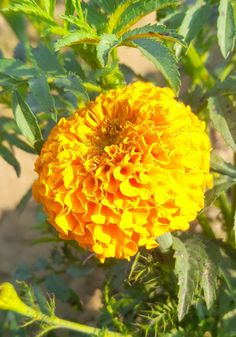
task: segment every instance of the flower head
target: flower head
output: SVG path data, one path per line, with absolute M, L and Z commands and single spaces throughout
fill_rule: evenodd
M 14 287 L 11 283 L 6 282 L 1 284 L 0 285 L 0 310 L 10 310 L 26 316 L 32 317 L 35 313 L 35 311 L 25 304 L 19 297 Z
M 92 251 L 102 260 L 109 257 L 128 258 L 136 253 L 140 245 L 149 249 L 157 246 L 155 238 L 163 233 L 178 230 L 187 230 L 190 222 L 204 205 L 204 192 L 211 179 L 209 172 L 210 143 L 205 130 L 205 124 L 192 113 L 190 107 L 176 100 L 171 89 L 155 87 L 151 83 L 137 82 L 129 86 L 109 91 L 98 96 L 95 101 L 91 102 L 68 119 L 62 118 L 53 129 L 43 147 L 35 166 L 38 177 L 33 186 L 33 193 L 37 201 L 43 203 L 51 224 L 58 230 L 61 238 L 76 240 L 79 245 Z

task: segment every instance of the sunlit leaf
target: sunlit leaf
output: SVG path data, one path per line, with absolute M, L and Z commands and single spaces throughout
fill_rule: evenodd
M 136 1 L 125 10 L 120 17 L 120 19 L 116 27 L 114 28 L 113 33 L 115 33 L 119 36 L 121 36 L 129 30 L 129 28 L 146 15 L 154 11 L 158 11 L 158 10 L 171 6 L 175 6 L 177 5 L 181 2 L 177 0 L 138 0 L 140 1 Z
M 116 47 L 120 42 L 120 40 L 113 34 L 103 34 L 100 38 L 100 40 L 97 46 L 97 53 L 98 59 L 102 66 L 104 66 L 107 62 L 108 56 L 109 54 L 115 46 Z
M 14 94 L 14 114 L 16 122 L 18 126 L 22 133 L 31 145 L 39 152 L 41 148 L 43 141 L 42 135 L 36 118 L 30 108 L 23 99 L 17 90 Z
M 185 42 L 188 44 L 195 38 L 198 33 L 207 22 L 209 17 L 210 11 L 210 6 L 208 5 L 204 5 L 200 3 L 196 3 L 196 4 L 190 7 L 189 8 L 186 13 L 178 32 L 182 36 L 183 36 Z M 176 45 L 176 55 L 178 58 L 182 50 L 182 46 L 180 45 Z
M 175 57 L 174 56 L 167 47 L 158 42 L 154 40 L 148 39 L 150 40 L 144 39 L 138 39 L 133 42 L 136 47 L 151 61 L 162 74 L 177 94 L 179 89 L 180 81 L 178 69 Z
M 94 44 L 98 43 L 99 39 L 98 38 L 95 34 L 84 31 L 80 31 L 71 33 L 70 34 L 65 36 L 61 39 L 56 42 L 55 46 L 55 50 L 58 50 L 65 46 L 78 45 L 82 43 L 93 44 Z
M 236 36 L 236 31 L 234 15 L 234 11 L 230 0 L 220 0 L 218 9 L 219 13 L 218 19 L 217 22 L 217 33 L 218 41 L 221 51 L 222 55 L 226 58 L 228 57 L 229 53 L 233 50 L 235 42 Z
M 215 171 L 224 175 L 226 175 L 233 178 L 236 178 L 236 166 L 235 166 L 230 163 L 226 162 L 221 158 L 215 154 L 213 153 L 211 156 L 211 168 Z
M 214 126 L 219 133 L 220 133 L 227 144 L 232 148 L 235 153 L 236 151 L 236 115 L 235 111 L 232 107 L 230 101 L 225 98 L 210 97 L 208 100 L 208 104 L 209 114 Z
M 209 207 L 222 193 L 226 191 L 231 187 L 236 184 L 236 178 L 233 178 L 225 176 L 225 178 L 220 181 L 221 182 L 215 184 L 212 189 L 208 190 L 205 194 L 205 207 Z
M 136 28 L 127 32 L 127 33 L 122 36 L 123 41 L 127 40 L 131 40 L 143 38 L 156 38 L 165 40 L 173 42 L 177 42 L 183 44 L 182 39 L 182 37 L 178 34 L 177 34 L 175 30 L 171 29 L 169 29 L 165 26 L 156 24 L 157 25 L 147 25 L 142 27 Z

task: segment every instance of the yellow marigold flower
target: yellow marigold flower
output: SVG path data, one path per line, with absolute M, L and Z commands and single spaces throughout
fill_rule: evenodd
M 128 258 L 136 253 L 140 245 L 149 249 L 157 246 L 155 237 L 174 230 L 187 230 L 190 222 L 204 205 L 204 192 L 211 179 L 209 172 L 210 143 L 205 130 L 205 124 L 192 113 L 190 107 L 176 100 L 172 91 L 168 88 L 159 88 L 149 83 L 137 82 L 128 86 L 103 93 L 68 119 L 62 118 L 52 131 L 44 145 L 35 165 L 35 169 L 39 176 L 33 186 L 33 193 L 37 201 L 43 203 L 51 224 L 59 231 L 61 238 L 76 240 L 79 245 L 95 253 L 101 261 L 108 257 Z

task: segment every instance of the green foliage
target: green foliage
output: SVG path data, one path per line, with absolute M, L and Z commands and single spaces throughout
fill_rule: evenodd
M 195 37 L 199 32 L 203 26 L 207 23 L 209 17 L 210 11 L 210 7 L 207 3 L 207 5 L 200 3 L 196 3 L 196 4 L 188 9 L 183 20 L 181 25 L 179 29 L 179 34 L 183 36 L 186 43 L 189 44 Z M 182 46 L 177 44 L 176 49 L 176 55 L 179 56 L 181 52 L 182 48 Z
M 0 116 L 0 156 L 15 169 L 16 174 L 20 175 L 20 166 L 15 154 L 15 148 L 31 153 L 38 153 L 52 128 L 61 117 L 68 116 L 99 93 L 136 80 L 150 80 L 149 76 L 141 76 L 119 61 L 117 49 L 122 46 L 135 48 L 154 64 L 158 71 L 186 104 L 190 104 L 192 108 L 205 122 L 214 139 L 216 129 L 235 155 L 234 163 L 228 163 L 213 153 L 211 163 L 214 179 L 213 188 L 206 191 L 204 211 L 197 217 L 203 234 L 166 234 L 156 239 L 160 247 L 149 252 L 142 250 L 130 261 L 107 261 L 103 266 L 72 242 L 63 243 L 57 236 L 41 210 L 38 218 L 40 235 L 33 243 L 52 245 L 52 252 L 48 259 L 39 258 L 33 265 L 19 265 L 13 276 L 14 280 L 26 281 L 31 287 L 21 283 L 19 287 L 26 303 L 47 317 L 55 317 L 54 295 L 60 308 L 60 302 L 67 306 L 66 319 L 76 320 L 85 306 L 74 286 L 80 279 L 93 277 L 94 273 L 101 273 L 104 283 L 96 286 L 103 289 L 103 306 L 96 324 L 102 328 L 96 336 L 115 336 L 115 331 L 135 337 L 235 337 L 236 315 L 236 267 L 235 263 L 236 201 L 236 89 L 235 24 L 236 7 L 233 0 L 186 1 L 168 0 L 91 0 L 87 1 L 65 0 L 60 8 L 60 18 L 56 10 L 57 4 L 56 0 L 9 0 L 0 4 L 0 10 L 19 41 L 11 59 L 0 53 L 0 105 L 12 109 L 12 117 Z M 36 331 L 28 329 L 26 324 L 19 329 L 20 317 L 11 313 L 0 313 L 0 336 L 7 334 L 13 337 L 25 337 Z M 218 233 L 208 216 L 208 207 L 213 204 L 218 209 L 223 241 L 217 240 Z M 57 332 L 51 332 L 51 322 L 40 319 L 38 337 L 45 333 L 50 337 L 60 336 Z M 156 23 L 140 25 L 139 20 L 155 10 Z M 22 211 L 31 196 L 30 189 L 19 203 L 18 210 Z M 38 36 L 32 41 L 27 32 L 32 24 Z M 63 331 L 63 336 L 74 337 L 79 333 Z M 50 301 L 45 297 L 45 293 L 53 294 Z M 29 323 L 37 322 L 33 319 Z
M 236 116 L 230 104 L 230 100 L 228 98 L 224 97 L 219 98 L 217 97 L 210 97 L 208 100 L 208 104 L 210 117 L 213 123 L 216 130 L 220 132 L 223 138 L 228 145 L 232 148 L 235 153 L 236 151 Z
M 179 84 L 179 74 L 178 69 L 176 65 L 176 61 L 173 54 L 169 53 L 168 48 L 156 41 L 151 39 L 148 40 L 144 39 L 138 39 L 133 42 L 147 58 L 151 60 L 158 70 L 160 70 L 163 75 L 176 92 L 178 92 Z
M 236 29 L 236 25 L 234 16 L 233 7 L 230 0 L 220 0 L 219 6 L 218 8 L 219 14 L 217 23 L 218 31 L 217 29 L 218 39 L 219 45 L 223 56 L 226 58 L 228 57 L 229 53 L 233 50 L 235 41 Z
M 14 100 L 14 116 L 17 124 L 22 133 L 35 150 L 39 153 L 43 142 L 41 131 L 36 118 L 29 106 L 24 101 L 22 97 L 18 91 L 15 91 L 13 96 Z

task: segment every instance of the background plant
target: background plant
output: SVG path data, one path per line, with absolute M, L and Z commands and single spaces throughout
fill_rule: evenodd
M 236 18 L 236 3 L 232 0 L 179 1 L 171 0 L 120 1 L 99 0 L 86 2 L 74 0 L 64 0 L 64 12 L 58 16 L 55 0 L 36 1 L 32 0 L 4 0 L 0 5 L 2 14 L 17 36 L 19 43 L 11 60 L 0 56 L 0 103 L 12 109 L 13 118 L 0 116 L 0 155 L 20 174 L 20 166 L 14 155 L 14 147 L 33 153 L 38 153 L 50 130 L 62 116 L 68 116 L 102 91 L 120 86 L 125 83 L 144 78 L 119 62 L 117 50 L 121 45 L 136 48 L 155 65 L 162 76 L 185 103 L 190 104 L 192 108 L 207 124 L 211 135 L 217 130 L 235 157 L 236 149 L 236 58 L 235 54 Z M 81 311 L 80 299 L 73 289 L 69 287 L 66 278 L 81 277 L 90 273 L 94 268 L 101 269 L 104 274 L 104 306 L 97 324 L 104 329 L 108 329 L 132 336 L 220 336 L 236 336 L 236 295 L 235 291 L 236 273 L 235 251 L 236 185 L 236 162 L 226 163 L 213 152 L 211 166 L 214 173 L 214 188 L 206 193 L 206 208 L 198 218 L 202 233 L 166 235 L 158 240 L 161 248 L 149 253 L 142 251 L 130 262 L 122 261 L 110 261 L 101 266 L 93 257 L 87 261 L 87 254 L 71 243 L 56 242 L 50 260 L 38 260 L 35 265 L 17 269 L 15 279 L 27 281 L 32 287 L 18 286 L 20 292 L 31 307 L 37 306 L 38 310 L 44 314 L 48 303 L 40 287 L 55 294 L 56 300 L 67 303 Z M 0 331 L 3 336 L 8 332 L 14 336 L 27 336 L 30 327 L 19 327 L 20 317 L 9 312 L 1 315 Z M 213 202 L 221 211 L 222 232 L 225 238 L 224 242 L 218 239 L 214 228 L 208 218 L 207 209 Z M 59 241 L 44 218 L 39 226 L 40 236 L 38 242 Z M 156 10 L 156 23 L 139 27 L 133 27 L 142 17 Z M 27 28 L 31 26 L 37 31 L 36 46 L 32 47 Z M 30 190 L 22 200 L 20 207 L 24 207 L 31 194 Z M 45 333 L 49 327 L 41 322 L 38 330 Z M 57 336 L 57 332 L 48 332 L 48 336 Z M 188 85 L 180 85 L 184 78 Z M 79 335 L 71 331 L 70 336 Z

